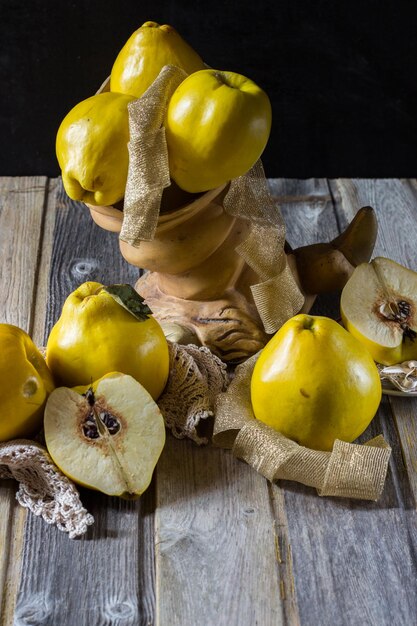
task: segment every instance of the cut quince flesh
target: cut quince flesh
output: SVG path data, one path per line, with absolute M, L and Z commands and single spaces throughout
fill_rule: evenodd
M 46 445 L 53 460 L 63 473 L 78 484 L 107 494 L 130 498 L 140 495 L 149 486 L 155 466 L 165 444 L 165 428 L 163 418 L 157 405 L 147 391 L 131 376 L 112 372 L 89 387 L 71 389 L 64 387 L 56 389 L 50 396 L 46 405 L 44 425 Z
M 412 359 L 417 359 L 417 273 L 387 258 L 377 257 L 369 263 L 363 263 L 356 268 L 343 290 L 341 297 L 341 316 L 346 329 L 363 342 L 375 360 L 383 365 L 390 365 Z

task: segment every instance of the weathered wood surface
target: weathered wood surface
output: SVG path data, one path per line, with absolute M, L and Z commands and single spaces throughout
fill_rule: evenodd
M 54 192 L 56 181 L 49 186 L 46 177 L 29 177 L 25 178 L 0 178 L 0 322 L 10 323 L 19 326 L 31 334 L 35 340 L 41 344 L 43 340 L 43 328 L 47 300 L 45 282 L 49 274 L 49 263 L 52 239 L 52 221 L 55 214 Z M 0 624 L 10 623 L 13 617 L 15 598 L 20 576 L 21 556 L 24 533 L 25 510 L 18 505 L 15 499 L 16 485 L 10 481 L 0 481 Z
M 83 490 L 80 496 L 97 521 L 84 538 L 74 541 L 29 513 L 28 517 L 14 502 L 15 485 L 4 481 L 0 489 L 0 576 L 1 624 L 71 626 L 147 624 L 193 626 L 239 626 L 292 624 L 333 626 L 417 624 L 417 543 L 416 520 L 417 471 L 416 400 L 384 398 L 379 413 L 364 438 L 382 432 L 392 445 L 393 453 L 384 494 L 378 504 L 317 497 L 315 490 L 288 482 L 272 485 L 230 453 L 169 438 L 150 488 L 138 502 L 126 502 Z M 134 282 L 138 272 L 122 261 L 116 237 L 95 227 L 83 206 L 68 201 L 58 181 L 27 179 L 0 179 L 0 281 L 1 321 L 13 322 L 32 332 L 38 343 L 43 343 L 68 293 L 85 280 Z M 413 181 L 311 180 L 275 180 L 270 183 L 286 219 L 288 241 L 295 246 L 333 238 L 363 204 L 376 207 L 380 229 L 376 251 L 417 269 L 417 188 Z M 337 296 L 317 299 L 312 312 L 338 316 Z

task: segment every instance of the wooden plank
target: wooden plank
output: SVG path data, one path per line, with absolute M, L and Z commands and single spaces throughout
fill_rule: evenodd
M 297 624 L 299 620 L 292 568 L 292 558 L 282 489 L 278 486 L 271 486 L 250 468 L 232 458 L 229 452 L 208 448 L 198 448 L 191 443 L 172 441 L 166 448 L 157 467 L 156 554 L 157 580 L 157 624 L 209 624 L 245 626 L 255 624 Z M 287 236 L 294 247 L 317 241 L 325 221 L 329 237 L 337 235 L 337 224 L 326 180 L 311 179 L 307 181 L 271 180 L 271 189 L 280 204 L 287 226 Z M 304 232 L 305 212 L 309 215 L 309 230 Z
M 414 624 L 417 611 L 417 597 L 415 591 L 417 569 L 414 555 L 417 548 L 416 531 L 416 514 L 398 439 L 392 419 L 389 402 L 385 398 L 379 412 L 366 434 L 366 438 L 382 432 L 393 448 L 393 455 L 383 495 L 378 503 L 318 497 L 314 490 L 292 483 L 285 483 L 285 501 L 293 555 L 293 566 L 301 623 L 307 626 L 350 626 L 355 623 L 376 626 Z
M 287 240 L 293 248 L 315 243 L 321 240 L 330 240 L 338 235 L 338 225 L 328 184 L 326 179 L 309 178 L 304 180 L 290 179 L 270 179 L 270 188 L 280 207 L 286 226 Z
M 15 622 L 35 624 L 72 624 L 94 626 L 109 624 L 135 625 L 152 623 L 154 610 L 153 571 L 153 486 L 139 501 L 129 502 L 83 490 L 81 494 L 83 503 L 95 517 L 95 524 L 82 539 L 75 541 L 53 527 L 49 527 L 40 519 L 30 515 L 27 520 L 21 581 L 16 605 Z M 56 201 L 56 220 L 48 292 L 48 309 L 45 337 L 58 317 L 65 297 L 77 286 L 88 279 L 110 283 L 123 281 L 134 283 L 139 271 L 126 265 L 119 252 L 117 236 L 103 231 L 93 223 L 86 208 L 82 205 L 70 202 L 60 184 Z
M 32 330 L 31 335 L 33 339 L 38 346 L 44 346 L 46 341 L 45 330 L 45 325 L 48 301 L 49 275 L 50 271 L 56 213 L 57 199 L 57 194 L 59 187 L 58 179 L 50 179 L 48 185 L 46 192 L 44 217 L 38 267 L 36 275 L 36 289 L 34 297 L 33 313 L 32 318 Z
M 335 213 L 331 191 L 326 179 L 309 178 L 304 180 L 290 179 L 270 179 L 271 191 L 279 204 L 285 222 L 286 230 L 286 237 L 291 246 L 295 248 L 324 241 L 330 241 L 339 234 L 339 227 L 337 214 Z M 311 310 L 311 314 L 326 314 L 336 319 L 339 315 L 339 308 L 333 294 L 323 294 L 317 298 Z
M 385 397 L 377 416 L 361 439 L 368 439 L 381 431 L 394 449 L 383 497 L 376 503 L 358 502 L 340 499 L 318 498 L 314 490 L 291 483 L 285 483 L 285 504 L 293 556 L 293 566 L 301 624 L 332 626 L 358 624 L 414 624 L 417 611 L 417 598 L 415 592 L 417 565 L 413 556 L 417 548 L 416 519 L 413 497 L 406 467 L 403 462 L 401 444 L 392 417 L 392 404 Z M 378 243 L 398 241 L 392 210 L 387 209 L 398 200 L 400 182 L 395 181 L 393 186 L 385 187 L 385 203 L 381 203 L 380 193 L 375 195 L 375 187 L 383 188 L 382 181 L 365 181 L 369 191 L 356 182 L 346 181 L 346 186 L 340 181 L 330 181 L 330 189 L 335 200 L 339 223 L 343 229 L 359 207 L 365 204 L 376 206 L 382 226 Z M 400 255 L 405 253 L 409 246 L 408 242 L 400 251 Z M 396 220 L 400 225 L 402 219 L 396 213 Z
M 279 570 L 276 546 L 286 542 L 286 529 L 275 525 L 266 481 L 249 467 L 233 458 L 230 452 L 209 447 L 197 448 L 191 441 L 180 441 L 170 438 L 157 467 L 156 552 L 157 624 L 175 626 L 198 624 L 222 626 L 262 624 L 269 626 L 298 622 L 285 620 L 286 610 L 283 593 L 282 576 L 285 572 Z
M 46 204 L 48 181 L 45 177 L 30 177 L 26 178 L 0 178 L 0 322 L 12 323 L 28 331 L 37 342 L 33 321 L 36 288 L 43 231 L 44 211 Z M 17 586 L 20 574 L 22 544 L 26 511 L 15 501 L 16 485 L 15 481 L 0 481 L 0 624 L 9 624 L 12 620 Z
M 413 180 L 386 179 L 388 180 L 342 180 L 330 182 L 343 215 L 350 215 L 358 204 L 370 204 L 375 207 L 377 213 L 379 225 L 379 232 L 374 256 L 385 256 L 417 271 L 417 182 Z M 390 400 L 401 442 L 403 454 L 416 504 L 417 500 L 417 425 L 415 418 L 417 406 L 417 400 L 394 398 Z
M 330 181 L 330 187 L 334 196 L 342 228 L 346 222 L 350 220 L 360 207 L 368 204 L 375 209 L 378 221 L 379 229 L 377 240 L 373 256 L 386 256 L 413 269 L 417 270 L 417 257 L 415 244 L 417 229 L 417 208 L 415 187 L 408 181 L 402 181 L 398 179 L 339 179 Z
M 35 282 L 38 269 L 38 256 L 40 252 L 40 247 L 47 180 L 45 177 L 29 177 L 25 178 L 0 178 L 0 250 L 1 258 L 0 271 L 1 299 L 0 322 L 15 324 L 30 333 L 31 329 L 32 304 L 36 287 Z

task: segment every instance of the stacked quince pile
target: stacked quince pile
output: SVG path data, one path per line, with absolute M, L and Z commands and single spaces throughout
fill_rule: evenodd
M 129 131 L 128 108 L 129 103 L 142 96 L 165 65 L 173 65 L 182 69 L 188 75 L 179 86 L 170 99 L 164 121 L 171 179 L 186 192 L 197 193 L 213 189 L 247 172 L 259 158 L 267 143 L 271 126 L 271 107 L 267 94 L 251 80 L 237 73 L 208 69 L 199 56 L 179 35 L 171 26 L 147 22 L 130 37 L 114 63 L 110 79 L 110 91 L 97 94 L 77 104 L 64 119 L 58 131 L 56 149 L 65 189 L 72 199 L 94 205 L 113 205 L 124 198 L 129 162 L 128 151 Z

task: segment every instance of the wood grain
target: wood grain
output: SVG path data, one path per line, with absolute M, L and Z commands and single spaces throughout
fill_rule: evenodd
M 332 199 L 328 184 L 326 179 L 311 178 L 306 180 L 286 179 L 270 179 L 270 188 L 280 207 L 285 221 L 287 238 L 293 248 L 315 243 L 320 241 L 333 239 L 339 233 L 336 216 L 333 207 Z
M 412 186 L 409 182 L 396 179 L 378 179 L 374 180 L 362 179 L 338 179 L 329 183 L 334 197 L 342 229 L 362 205 L 370 205 L 375 209 L 379 226 L 378 236 L 373 256 L 386 256 L 409 267 L 417 270 L 417 257 L 415 244 L 417 229 L 417 199 Z
M 233 458 L 230 453 L 210 447 L 198 448 L 192 442 L 174 440 L 171 436 L 157 467 L 156 552 L 157 624 L 175 626 L 199 624 L 224 626 L 258 624 L 273 626 L 285 623 L 282 590 L 276 555 L 276 540 L 282 544 L 281 527 L 275 525 L 271 509 L 266 481 L 247 466 Z
M 209 625 L 248 626 L 254 624 L 297 624 L 299 620 L 292 567 L 292 555 L 285 512 L 283 490 L 278 486 L 271 486 L 247 466 L 235 460 L 227 452 L 210 448 L 200 449 L 189 442 L 170 441 L 157 467 L 156 551 L 157 585 L 157 623 L 178 625 L 199 623 Z M 311 179 L 306 181 L 271 180 L 271 189 L 280 205 L 287 224 L 287 235 L 292 245 L 297 246 L 317 241 L 326 224 L 326 235 L 333 238 L 338 231 L 329 189 L 326 180 Z M 305 233 L 305 212 L 308 216 L 308 229 Z
M 344 216 L 350 216 L 359 204 L 371 204 L 376 209 L 379 225 L 379 233 L 374 256 L 385 256 L 417 271 L 417 184 L 415 180 L 382 179 L 378 180 L 339 180 L 331 182 L 340 213 Z M 408 476 L 414 495 L 415 501 L 417 505 L 417 423 L 415 417 L 417 410 L 417 399 L 403 399 L 392 397 L 390 401 L 401 443 L 403 456 L 408 472 Z
M 334 209 L 332 194 L 326 179 L 309 178 L 304 180 L 290 179 L 270 179 L 271 190 L 279 205 L 285 221 L 287 239 L 291 246 L 295 248 L 324 241 L 330 241 L 339 234 L 340 230 L 338 216 Z M 339 309 L 337 300 L 333 294 L 324 294 L 317 297 L 311 310 L 311 314 L 326 314 L 336 319 L 339 315 Z
M 37 279 L 40 269 L 40 251 L 42 246 L 44 214 L 48 192 L 48 180 L 44 177 L 29 177 L 25 178 L 0 178 L 0 321 L 17 325 L 28 332 L 36 339 L 33 322 L 37 287 Z M 20 574 L 23 533 L 26 511 L 18 505 L 15 499 L 16 485 L 15 481 L 0 481 L 0 624 L 4 625 L 12 622 L 16 592 Z
M 415 401 L 384 398 L 379 413 L 362 439 L 382 433 L 391 444 L 393 452 L 384 493 L 378 504 L 318 497 L 314 490 L 288 481 L 271 486 L 260 475 L 225 451 L 169 438 L 150 488 L 137 502 L 127 502 L 83 490 L 80 496 L 97 521 L 84 538 L 74 541 L 30 514 L 27 519 L 22 568 L 19 559 L 19 539 L 25 517 L 13 502 L 15 488 L 0 493 L 0 595 L 7 577 L 20 578 L 14 625 L 78 626 L 127 625 L 190 626 L 306 625 L 310 626 L 395 625 L 414 624 L 417 608 L 415 585 L 417 578 L 417 544 L 415 499 L 417 491 Z M 5 315 L 16 309 L 16 318 L 43 341 L 57 318 L 66 295 L 85 280 L 135 283 L 138 271 L 124 263 L 118 249 L 117 237 L 94 226 L 85 208 L 68 200 L 61 187 L 51 182 L 47 202 L 39 187 L 46 179 L 11 180 L 8 184 L 21 207 L 19 217 L 5 207 L 4 179 L 0 181 L 0 227 L 6 214 L 7 234 L 0 230 L 0 295 Z M 376 251 L 416 268 L 417 193 L 413 181 L 308 180 L 272 180 L 271 186 L 285 216 L 288 240 L 294 247 L 332 238 L 347 224 L 361 205 L 370 204 L 376 208 L 380 227 Z M 338 295 L 317 299 L 313 312 L 338 317 Z M 14 582 L 1 598 L 9 620 L 0 621 L 1 625 L 12 623 Z M 23 248 L 21 256 L 26 272 L 20 270 L 9 242 Z M 29 288 L 30 297 L 21 292 L 21 284 Z
M 84 538 L 76 541 L 32 515 L 27 520 L 22 572 L 16 607 L 15 623 L 37 625 L 73 624 L 79 626 L 127 625 L 148 624 L 153 622 L 154 604 L 153 579 L 153 490 L 151 487 L 144 497 L 135 502 L 128 502 L 84 490 L 81 495 L 83 503 L 95 517 L 95 523 Z M 59 185 L 54 210 L 56 217 L 48 292 L 48 310 L 46 318 L 45 337 L 58 317 L 65 297 L 77 286 L 87 280 L 97 280 L 109 283 L 126 281 L 134 283 L 138 274 L 137 270 L 128 266 L 119 254 L 117 237 L 100 229 L 93 224 L 86 207 L 70 202 Z M 38 301 L 38 308 L 40 325 L 42 302 Z M 45 291 L 44 275 L 40 281 Z M 53 224 L 44 222 L 46 227 L 51 228 Z
M 366 439 L 382 432 L 393 448 L 393 452 L 386 484 L 382 498 L 377 504 L 318 497 L 314 490 L 292 483 L 285 483 L 285 504 L 293 556 L 293 566 L 300 618 L 303 625 L 344 626 L 355 624 L 386 625 L 415 623 L 417 604 L 415 589 L 417 566 L 414 556 L 417 544 L 415 507 L 408 474 L 411 468 L 404 465 L 400 440 L 392 416 L 392 403 L 384 398 L 378 415 L 361 439 Z M 344 228 L 359 207 L 366 204 L 376 207 L 380 223 L 379 250 L 386 248 L 396 254 L 409 255 L 412 239 L 408 242 L 407 230 L 415 207 L 409 200 L 405 221 L 402 248 L 396 250 L 400 238 L 392 221 L 394 216 L 399 226 L 403 212 L 394 213 L 390 208 L 394 203 L 398 210 L 398 199 L 405 196 L 402 184 L 397 181 L 391 186 L 380 181 L 345 181 L 330 181 L 329 187 L 333 196 L 340 226 Z M 336 294 L 333 299 L 337 310 L 339 300 Z M 322 312 L 317 305 L 317 313 Z

